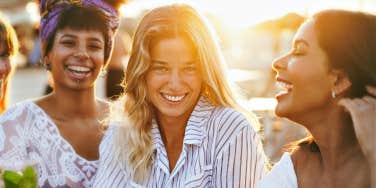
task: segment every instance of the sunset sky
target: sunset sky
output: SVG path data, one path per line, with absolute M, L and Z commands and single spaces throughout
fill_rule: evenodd
M 131 0 L 122 8 L 123 16 L 129 17 L 138 15 L 142 10 L 165 4 L 177 2 L 183 2 L 191 4 L 205 12 L 209 12 L 218 16 L 227 24 L 235 28 L 242 28 L 270 19 L 276 18 L 290 12 L 295 12 L 304 15 L 309 15 L 319 10 L 330 8 L 341 8 L 355 10 L 363 10 L 372 12 L 376 12 L 376 0 L 230 0 L 184 0 Z

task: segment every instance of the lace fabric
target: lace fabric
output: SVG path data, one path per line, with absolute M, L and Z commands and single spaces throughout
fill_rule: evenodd
M 83 158 L 76 153 L 71 145 L 61 136 L 57 127 L 49 116 L 37 105 L 30 101 L 26 101 L 18 104 L 3 113 L 0 119 L 0 160 L 5 161 L 37 161 L 38 183 L 39 187 L 91 187 L 93 179 L 97 170 L 98 161 L 89 161 Z

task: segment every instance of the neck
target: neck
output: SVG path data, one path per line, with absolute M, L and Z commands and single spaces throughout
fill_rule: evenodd
M 182 140 L 184 139 L 185 131 L 186 126 L 189 118 L 189 116 L 187 117 L 171 117 L 157 118 L 158 123 L 162 138 L 166 146 L 167 145 L 175 142 L 178 140 Z
M 94 88 L 86 89 L 88 90 L 75 91 L 69 90 L 69 91 L 58 88 L 55 88 L 50 97 L 54 105 L 59 108 L 59 111 L 66 116 L 72 118 L 76 117 L 79 118 L 85 118 L 96 117 L 102 112 L 99 112 L 99 105 L 95 97 Z
M 324 109 L 319 116 L 316 112 L 316 116 L 311 116 L 310 119 L 306 119 L 304 124 L 311 133 L 319 147 L 323 167 L 326 168 L 335 169 L 343 165 L 349 159 L 353 158 L 356 153 L 362 155 L 359 145 L 357 141 L 352 122 L 350 116 L 345 112 L 344 112 L 343 108 L 336 105 L 333 105 L 325 110 Z

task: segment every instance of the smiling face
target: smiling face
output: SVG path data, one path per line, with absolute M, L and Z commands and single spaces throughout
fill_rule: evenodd
M 59 31 L 56 34 L 53 46 L 47 57 L 47 63 L 50 63 L 51 70 L 56 88 L 61 86 L 76 89 L 92 88 L 99 73 L 104 64 L 104 38 L 100 31 L 86 30 L 75 30 L 67 28 Z
M 293 48 L 290 52 L 279 58 L 273 62 L 273 68 L 277 73 L 276 79 L 278 84 L 282 89 L 276 96 L 278 103 L 275 111 L 278 116 L 285 117 L 298 122 L 299 118 L 303 118 L 307 114 L 311 112 L 316 112 L 322 110 L 324 106 L 330 103 L 331 99 L 331 90 L 335 81 L 335 76 L 329 69 L 326 55 L 319 45 L 317 37 L 314 28 L 314 20 L 310 20 L 302 25 L 295 36 L 293 43 Z
M 6 41 L 1 41 L 0 44 L 0 78 L 6 80 L 8 77 L 10 73 L 11 69 L 10 59 L 10 55 L 11 55 L 8 48 L 7 49 Z
M 148 96 L 149 99 L 156 109 L 156 112 L 159 119 L 164 118 L 185 118 L 189 117 L 201 93 L 202 79 L 199 67 L 199 63 L 198 56 L 191 42 L 187 39 L 183 37 L 175 37 L 171 38 L 164 38 L 157 41 L 150 47 L 150 53 L 152 64 L 146 76 L 146 80 Z
M 6 83 L 10 74 L 11 70 L 10 55 L 9 49 L 8 49 L 5 41 L 1 41 L 3 42 L 0 42 L 0 99 L 4 99 L 5 94 L 6 90 Z

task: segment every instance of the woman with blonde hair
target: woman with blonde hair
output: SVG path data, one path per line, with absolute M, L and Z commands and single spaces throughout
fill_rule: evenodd
M 11 59 L 18 51 L 18 42 L 16 33 L 12 26 L 2 18 L 1 13 L 0 16 L 0 115 L 7 107 L 9 88 L 9 81 L 11 73 L 13 69 L 13 67 L 11 63 Z
M 174 4 L 153 9 L 141 20 L 134 37 L 133 47 L 127 69 L 125 81 L 125 97 L 122 101 L 123 109 L 119 116 L 124 118 L 118 122 L 121 126 L 111 127 L 102 142 L 100 150 L 100 164 L 94 187 L 129 187 L 133 186 L 162 187 L 254 187 L 255 182 L 261 178 L 266 171 L 266 160 L 261 143 L 254 129 L 242 111 L 226 78 L 224 60 L 213 31 L 198 12 L 188 5 Z

